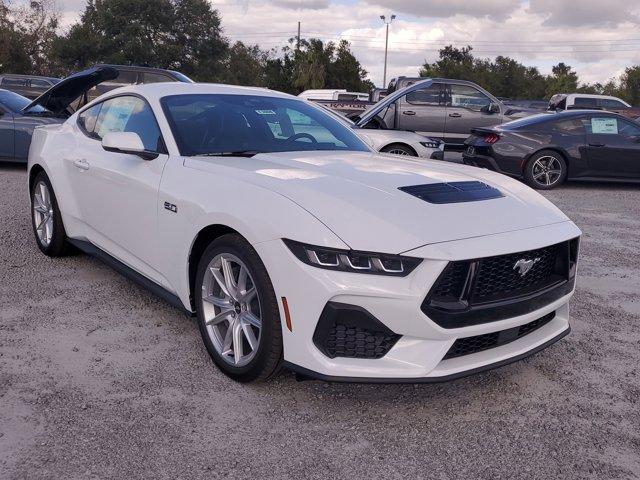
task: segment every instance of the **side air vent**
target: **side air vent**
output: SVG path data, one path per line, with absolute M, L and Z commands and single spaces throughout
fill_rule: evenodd
M 400 190 L 410 194 L 427 202 L 435 204 L 441 204 L 458 203 L 478 201 L 500 198 L 504 196 L 499 190 L 482 182 L 476 181 L 462 181 L 458 182 L 454 182 L 430 184 L 399 187 Z

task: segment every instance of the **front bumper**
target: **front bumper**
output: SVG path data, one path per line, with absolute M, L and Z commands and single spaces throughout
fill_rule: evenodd
M 573 292 L 534 310 L 512 318 L 460 328 L 442 328 L 421 311 L 421 304 L 432 286 L 449 261 L 481 257 L 532 249 L 576 237 L 581 233 L 570 221 L 524 232 L 513 232 L 476 239 L 470 239 L 423 247 L 407 254 L 425 259 L 408 277 L 388 277 L 323 270 L 301 263 L 279 239 L 254 245 L 268 270 L 278 299 L 286 297 L 293 329 L 283 328 L 284 358 L 287 365 L 303 375 L 332 380 L 379 382 L 434 382 L 448 380 L 505 364 L 539 351 L 566 335 L 569 330 L 569 316 L 568 301 Z M 331 358 L 314 343 L 313 337 L 324 309 L 329 302 L 360 307 L 400 337 L 383 357 L 374 359 L 337 357 Z M 536 330 L 507 344 L 455 358 L 444 358 L 456 340 L 505 330 L 527 324 L 555 311 L 553 319 Z M 281 319 L 286 317 L 280 301 Z

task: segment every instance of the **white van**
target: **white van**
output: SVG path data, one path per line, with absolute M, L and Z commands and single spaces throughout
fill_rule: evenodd
M 298 96 L 306 100 L 316 101 L 323 100 L 340 100 L 344 101 L 355 100 L 368 101 L 370 96 L 366 93 L 358 92 L 349 92 L 345 89 L 310 89 L 302 92 Z

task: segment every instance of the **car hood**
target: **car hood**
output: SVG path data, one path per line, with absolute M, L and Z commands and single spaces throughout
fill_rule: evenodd
M 483 169 L 445 162 L 395 159 L 373 153 L 339 152 L 289 152 L 283 153 L 260 154 L 250 158 L 224 157 L 187 157 L 184 166 L 213 173 L 217 176 L 230 176 L 273 191 L 288 198 L 305 209 L 322 222 L 353 249 L 391 253 L 401 253 L 425 245 L 526 229 L 569 221 L 562 212 L 538 193 L 518 181 Z M 399 189 L 408 186 L 454 182 L 479 181 L 498 189 L 503 196 L 495 199 L 458 203 L 436 204 L 425 201 Z
M 93 67 L 83 71 L 72 74 L 50 88 L 22 110 L 26 112 L 36 105 L 40 105 L 54 114 L 58 115 L 64 112 L 70 105 L 75 100 L 86 91 L 103 82 L 117 78 L 119 73 L 115 68 L 103 66 L 101 67 Z

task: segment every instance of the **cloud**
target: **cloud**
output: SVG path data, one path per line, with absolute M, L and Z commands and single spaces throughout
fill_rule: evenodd
M 394 12 L 400 12 L 414 16 L 423 17 L 450 17 L 456 15 L 461 15 L 477 17 L 494 16 L 504 17 L 506 15 L 517 9 L 520 4 L 519 0 L 476 0 L 472 1 L 466 0 L 367 0 L 370 4 L 379 6 Z
M 542 25 L 551 26 L 596 26 L 600 27 L 607 26 L 615 26 L 629 22 L 638 23 L 640 19 L 638 3 L 628 0 L 607 0 L 603 2 L 599 1 L 579 0 L 530 0 L 530 13 L 539 14 L 545 17 Z
M 316 10 L 327 9 L 330 5 L 330 0 L 272 0 L 271 4 L 285 8 L 297 10 L 307 9 Z
M 628 0 L 608 0 L 597 5 L 591 0 L 439 0 L 210 0 L 221 16 L 225 35 L 233 41 L 240 40 L 248 44 L 257 44 L 264 49 L 280 48 L 296 35 L 297 21 L 302 22 L 302 36 L 319 38 L 325 41 L 349 40 L 354 53 L 377 85 L 382 85 L 385 28 L 378 15 L 392 12 L 399 15 L 390 28 L 388 78 L 400 75 L 416 75 L 422 63 L 437 61 L 439 49 L 449 44 L 457 46 L 473 45 L 473 54 L 482 58 L 503 55 L 509 56 L 529 66 L 536 66 L 544 73 L 550 73 L 552 65 L 562 61 L 570 65 L 578 72 L 581 82 L 604 82 L 624 71 L 625 67 L 640 64 L 640 42 L 637 38 L 640 2 Z M 85 0 L 58 0 L 64 12 L 63 23 L 67 25 L 75 21 L 84 9 Z

